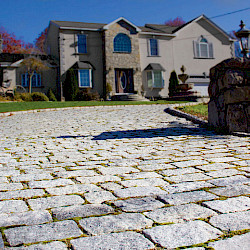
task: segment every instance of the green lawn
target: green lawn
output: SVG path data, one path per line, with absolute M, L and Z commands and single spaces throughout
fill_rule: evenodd
M 188 113 L 196 116 L 203 119 L 208 120 L 208 105 L 206 104 L 197 104 L 199 105 L 190 106 L 186 106 L 178 107 L 176 108 L 186 113 Z
M 153 104 L 162 104 L 181 103 L 185 103 L 185 101 L 171 101 L 159 100 L 157 101 L 144 102 L 130 101 L 77 101 L 55 102 L 6 102 L 0 103 L 0 112 L 7 112 L 20 111 L 37 109 L 56 108 L 74 107 L 93 106 L 100 106 L 121 105 L 140 105 L 144 104 L 148 105 Z

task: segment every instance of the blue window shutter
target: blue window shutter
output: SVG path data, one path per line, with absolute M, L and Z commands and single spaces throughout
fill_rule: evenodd
M 82 34 L 79 34 L 78 37 L 78 53 L 87 53 L 87 42 L 86 35 Z
M 21 85 L 24 87 L 26 87 L 26 78 L 25 74 L 22 74 L 21 77 Z
M 41 75 L 39 74 L 37 74 L 37 87 L 41 87 Z
M 37 79 L 37 75 L 35 72 L 32 77 L 32 87 L 36 87 Z
M 21 85 L 24 87 L 28 87 L 29 85 L 29 77 L 28 73 L 25 73 L 21 75 Z

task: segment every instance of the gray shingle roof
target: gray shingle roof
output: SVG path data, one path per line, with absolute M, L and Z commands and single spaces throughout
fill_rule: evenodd
M 72 28 L 72 27 L 76 28 L 89 29 L 100 29 L 107 24 L 99 23 L 90 23 L 80 22 L 64 21 L 50 21 L 52 22 L 59 26 L 60 27 L 64 27 L 68 28 L 66 27 Z
M 163 24 L 164 25 L 158 24 L 145 24 L 145 27 L 152 30 L 151 32 L 154 31 L 154 32 L 158 32 L 170 34 L 173 34 L 174 32 L 178 27 L 174 27 L 165 25 Z

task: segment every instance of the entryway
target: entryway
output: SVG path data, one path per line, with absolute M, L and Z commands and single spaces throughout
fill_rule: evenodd
M 126 93 L 134 93 L 133 73 L 133 69 L 115 69 L 115 77 L 116 93 L 121 93 L 119 94 Z

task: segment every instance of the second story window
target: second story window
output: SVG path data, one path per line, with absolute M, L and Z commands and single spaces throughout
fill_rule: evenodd
M 208 40 L 202 36 L 201 36 L 198 41 L 194 41 L 194 54 L 195 58 L 214 58 L 213 48 L 213 44 L 208 42 Z
M 129 37 L 126 34 L 120 33 L 114 38 L 113 45 L 114 43 L 114 52 L 120 52 L 127 53 L 131 53 L 131 41 Z
M 149 42 L 149 50 L 150 56 L 156 56 L 160 55 L 158 53 L 158 43 L 157 39 L 150 39 Z
M 87 38 L 85 34 L 78 34 L 78 44 L 77 42 L 78 46 L 78 53 L 87 53 Z

